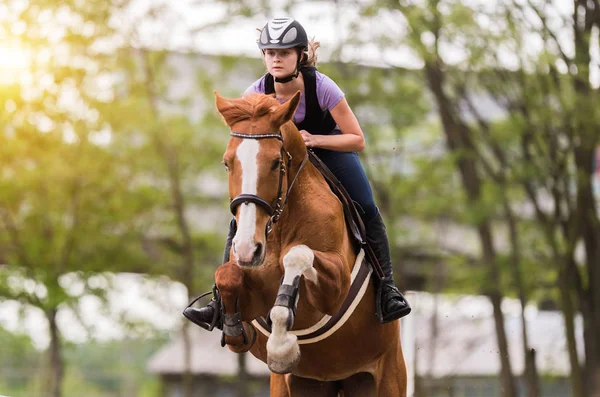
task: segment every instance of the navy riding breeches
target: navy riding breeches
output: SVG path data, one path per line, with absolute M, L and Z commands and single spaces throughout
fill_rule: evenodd
M 377 215 L 377 208 L 374 199 L 371 187 L 368 180 L 357 153 L 355 152 L 340 152 L 321 149 L 314 149 L 314 152 L 332 172 L 341 183 L 355 202 L 357 202 L 364 212 L 362 215 L 363 220 L 366 224 Z

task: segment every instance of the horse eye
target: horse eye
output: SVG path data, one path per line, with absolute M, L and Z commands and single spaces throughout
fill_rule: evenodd
M 281 159 L 276 159 L 278 160 L 274 160 L 272 165 L 271 170 L 274 171 L 278 169 L 280 167 L 281 163 Z
M 230 170 L 230 169 L 226 161 L 223 160 L 222 163 L 224 166 L 227 172 L 231 171 Z

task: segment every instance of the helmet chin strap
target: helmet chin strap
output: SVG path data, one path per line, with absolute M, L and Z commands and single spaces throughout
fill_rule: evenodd
M 297 68 L 295 73 L 282 78 L 275 77 L 275 82 L 281 83 L 285 83 L 289 82 L 295 78 L 297 78 L 299 74 L 299 70 Z

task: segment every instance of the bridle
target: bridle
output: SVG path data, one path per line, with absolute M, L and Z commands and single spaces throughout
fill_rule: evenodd
M 308 159 L 308 150 L 297 172 L 288 187 L 284 198 L 282 197 L 283 179 L 286 172 L 286 167 L 289 170 L 291 166 L 292 158 L 291 154 L 285 149 L 285 145 L 283 137 L 281 133 L 257 134 L 247 134 L 230 131 L 230 136 L 245 139 L 253 139 L 257 140 L 274 138 L 280 140 L 282 144 L 281 148 L 282 160 L 284 156 L 288 159 L 284 166 L 284 161 L 281 161 L 280 167 L 279 184 L 277 194 L 277 198 L 271 203 L 257 195 L 253 194 L 240 194 L 230 201 L 230 210 L 235 217 L 236 210 L 239 205 L 244 204 L 253 203 L 263 208 L 268 213 L 270 217 L 266 227 L 266 233 L 269 234 L 281 216 L 286 204 L 291 190 L 298 176 L 306 163 Z

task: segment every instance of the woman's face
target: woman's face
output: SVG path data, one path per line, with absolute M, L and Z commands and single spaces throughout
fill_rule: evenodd
M 272 76 L 282 78 L 294 73 L 297 67 L 298 53 L 296 49 L 292 48 L 288 49 L 266 49 L 264 57 L 267 70 Z

